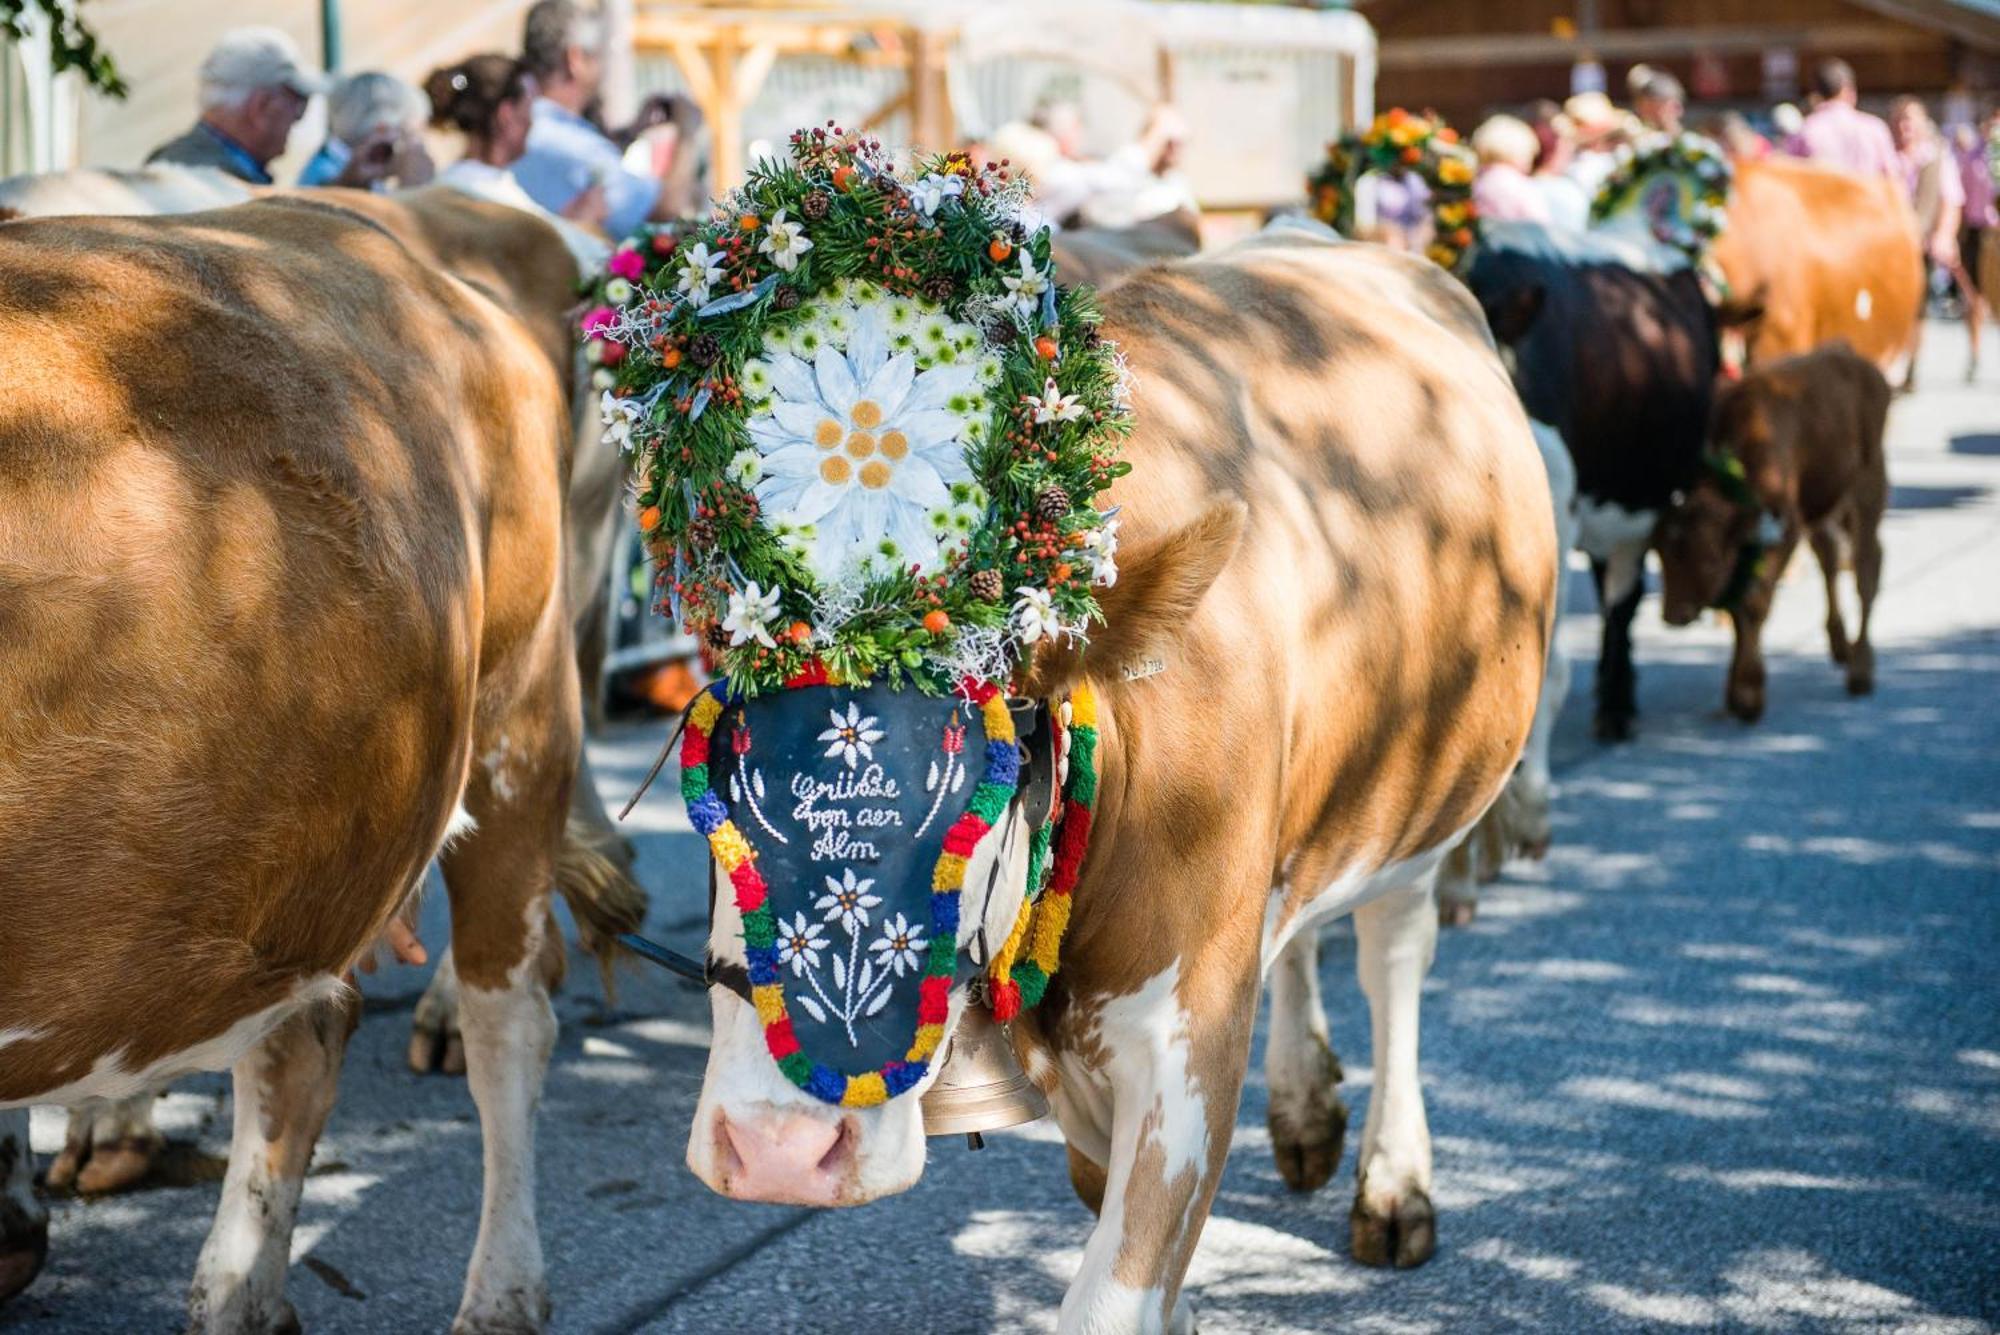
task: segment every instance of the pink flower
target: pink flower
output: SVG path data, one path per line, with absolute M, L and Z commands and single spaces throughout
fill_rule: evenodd
M 616 313 L 612 307 L 601 306 L 592 309 L 585 313 L 580 322 L 580 328 L 583 334 L 588 337 L 613 324 L 616 319 Z
M 644 259 L 636 249 L 629 247 L 623 247 L 613 252 L 606 265 L 608 272 L 614 276 L 636 282 L 643 276 L 645 265 Z

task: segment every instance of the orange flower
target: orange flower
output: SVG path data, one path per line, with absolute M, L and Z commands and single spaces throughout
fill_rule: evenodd
M 657 527 L 661 520 L 661 509 L 657 506 L 648 506 L 639 514 L 639 524 L 643 532 L 649 533 Z
M 1034 345 L 1037 352 L 1044 361 L 1054 361 L 1059 351 L 1056 340 L 1047 335 L 1042 335 L 1035 340 Z
M 739 229 L 746 232 L 755 231 L 761 224 L 761 219 L 755 213 L 745 213 L 739 217 L 738 222 Z
M 1412 145 L 1402 151 L 1401 158 L 1404 163 L 1413 165 L 1421 161 L 1423 154 L 1419 147 Z
M 664 367 L 671 370 L 678 367 L 682 359 L 682 354 L 679 349 L 669 347 L 662 354 L 662 363 Z
M 1445 126 L 1437 129 L 1436 136 L 1444 142 L 1456 144 L 1459 140 L 1459 134 L 1453 127 Z
M 792 622 L 787 631 L 788 637 L 793 643 L 803 645 L 811 638 L 811 628 L 808 623 L 800 620 Z
M 991 260 L 996 263 L 1004 263 L 1013 255 L 1013 247 L 1011 241 L 1004 236 L 995 235 L 989 243 L 987 250 Z
M 843 164 L 834 170 L 832 178 L 833 184 L 836 189 L 844 192 L 849 189 L 856 170 L 851 164 Z
M 951 624 L 948 614 L 942 609 L 933 609 L 924 616 L 922 623 L 924 629 L 933 634 L 942 634 Z

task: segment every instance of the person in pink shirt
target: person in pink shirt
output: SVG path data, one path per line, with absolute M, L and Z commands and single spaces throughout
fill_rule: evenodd
M 1471 147 L 1481 163 L 1473 189 L 1473 199 L 1480 219 L 1490 221 L 1531 221 L 1547 224 L 1553 221 L 1548 197 L 1529 175 L 1540 147 L 1533 129 L 1518 118 L 1498 114 L 1485 120 L 1472 135 Z
M 1903 174 L 1889 129 L 1881 119 L 1858 109 L 1855 79 L 1851 67 L 1837 58 L 1821 62 L 1814 75 L 1818 101 L 1803 122 L 1791 150 L 1800 156 L 1861 175 L 1880 175 L 1901 183 Z
M 1994 311 L 1993 299 L 2000 294 L 2000 200 L 1996 200 L 1993 142 L 1974 125 L 1962 123 L 1952 127 L 1949 138 L 1963 188 L 1964 201 L 1957 242 L 1961 291 L 1970 346 L 1967 380 L 1976 378 L 1983 324 Z M 2000 110 L 1988 115 L 1993 134 L 2000 135 Z

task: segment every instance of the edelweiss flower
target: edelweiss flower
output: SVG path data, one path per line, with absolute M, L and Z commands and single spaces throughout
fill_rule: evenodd
M 1030 396 L 1024 400 L 1033 406 L 1033 420 L 1037 425 L 1074 421 L 1086 417 L 1087 411 L 1077 395 L 1065 395 L 1060 392 L 1052 376 L 1046 381 L 1043 393 L 1039 398 Z
M 1019 253 L 1021 274 L 1004 276 L 1003 282 L 1018 308 L 1027 313 L 1033 313 L 1040 307 L 1043 295 L 1048 287 L 1048 277 L 1045 271 L 1036 269 L 1031 255 L 1025 247 Z
M 795 976 L 804 976 L 808 969 L 817 969 L 820 959 L 819 951 L 826 945 L 822 925 L 811 921 L 800 911 L 789 925 L 780 918 L 778 922 L 777 944 L 780 963 L 789 963 Z
M 844 717 L 840 710 L 829 710 L 829 716 L 833 726 L 819 734 L 817 740 L 831 743 L 825 757 L 841 757 L 848 768 L 856 768 L 858 759 L 873 759 L 872 744 L 883 739 L 886 734 L 876 727 L 877 717 L 861 715 L 857 702 L 850 701 Z
M 801 256 L 813 248 L 813 242 L 806 236 L 803 224 L 786 220 L 786 210 L 781 208 L 774 214 L 767 227 L 767 236 L 759 243 L 758 251 L 770 257 L 779 269 L 790 272 L 795 270 Z
M 768 627 L 778 614 L 779 588 L 763 591 L 755 581 L 749 581 L 743 589 L 730 592 L 722 628 L 729 633 L 731 646 L 739 646 L 753 640 L 766 647 L 776 647 Z
M 708 302 L 711 287 L 720 279 L 725 257 L 708 249 L 705 243 L 698 242 L 681 253 L 681 271 L 676 281 L 676 288 L 694 304 L 700 305 Z
M 1101 525 L 1085 532 L 1082 537 L 1082 546 L 1091 568 L 1092 582 L 1105 587 L 1115 585 L 1118 575 L 1116 560 L 1118 517 L 1106 518 Z
M 956 176 L 946 176 L 933 173 L 928 175 L 909 187 L 910 198 L 914 206 L 927 218 L 931 218 L 945 198 L 962 196 L 965 185 L 963 178 Z
M 857 878 L 852 868 L 846 868 L 840 878 L 825 876 L 827 892 L 814 902 L 814 908 L 822 912 L 827 922 L 838 921 L 850 936 L 857 934 L 857 928 L 869 924 L 868 910 L 881 904 L 880 897 L 868 893 L 874 883 L 872 878 Z
M 768 517 L 800 525 L 815 524 L 818 536 L 810 566 L 827 583 L 891 544 L 900 565 L 936 566 L 940 551 L 925 516 L 948 500 L 948 484 L 971 476 L 961 441 L 967 422 L 984 400 L 967 399 L 976 375 L 970 366 L 939 367 L 919 373 L 911 353 L 890 354 L 882 301 L 861 309 L 843 351 L 821 341 L 810 358 L 783 352 L 769 355 L 771 399 L 769 414 L 751 417 L 747 431 L 763 457 L 763 477 L 755 489 Z M 795 337 L 794 354 L 804 350 Z
M 602 424 L 605 426 L 604 439 L 622 451 L 630 448 L 634 427 L 643 415 L 643 408 L 636 400 L 619 398 L 607 389 L 602 396 L 600 406 Z
M 1016 630 L 1024 644 L 1033 644 L 1045 638 L 1055 641 L 1063 635 L 1064 629 L 1049 592 L 1039 588 L 1025 586 L 1017 589 L 1018 599 L 1013 610 L 1013 619 Z
M 921 952 L 927 949 L 929 943 L 922 933 L 922 929 L 909 923 L 904 914 L 899 913 L 884 922 L 882 936 L 870 944 L 869 950 L 878 956 L 878 961 L 900 978 L 906 971 L 917 972 L 920 967 Z

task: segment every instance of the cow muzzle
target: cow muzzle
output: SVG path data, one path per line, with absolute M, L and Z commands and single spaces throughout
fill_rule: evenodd
M 713 1180 L 707 1184 L 721 1195 L 738 1200 L 823 1207 L 849 1203 L 856 1179 L 858 1131 L 851 1117 L 831 1118 L 808 1111 L 768 1108 L 745 1111 L 734 1116 L 719 1108 L 713 1119 Z

